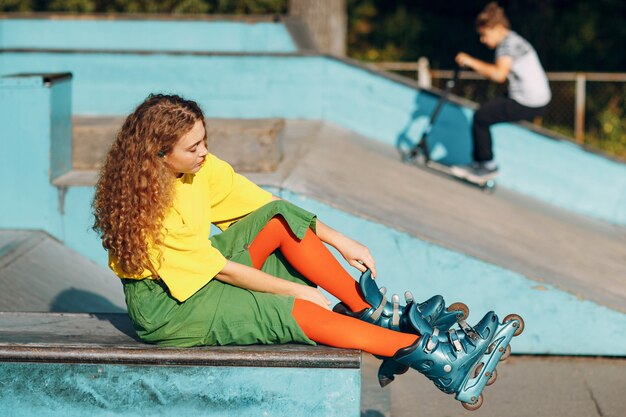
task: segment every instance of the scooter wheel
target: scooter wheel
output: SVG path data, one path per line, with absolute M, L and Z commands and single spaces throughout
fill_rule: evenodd
M 399 151 L 402 162 L 407 163 L 411 163 L 413 159 L 414 158 L 411 158 L 410 152 L 405 150 L 401 150 Z
M 496 184 L 495 180 L 491 179 L 493 180 L 488 180 L 482 187 L 484 192 L 491 194 L 495 191 L 496 185 Z

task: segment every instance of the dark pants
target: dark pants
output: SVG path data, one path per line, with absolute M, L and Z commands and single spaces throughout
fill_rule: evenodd
M 534 117 L 543 115 L 548 106 L 536 107 L 527 107 L 507 97 L 498 97 L 482 105 L 474 116 L 472 129 L 473 133 L 474 150 L 473 153 L 474 160 L 480 162 L 493 160 L 492 140 L 489 128 L 494 124 L 504 122 L 509 122 L 523 120 L 532 120 Z

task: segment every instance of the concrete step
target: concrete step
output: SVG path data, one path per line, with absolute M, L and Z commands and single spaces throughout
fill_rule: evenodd
M 206 119 L 207 133 L 209 149 L 219 157 L 229 161 L 238 172 L 274 172 L 282 158 L 282 145 L 285 122 L 281 119 Z M 57 186 L 87 186 L 94 185 L 107 153 L 124 121 L 124 117 L 116 116 L 75 116 L 72 120 L 73 124 L 72 135 L 72 170 L 54 179 L 53 184 Z
M 0 387 L 0 415 L 22 415 L 75 416 L 146 415 L 177 416 L 192 415 L 223 416 L 260 415 L 285 416 L 302 415 L 339 417 L 360 415 L 360 351 L 294 344 L 181 348 L 169 348 L 146 344 L 137 340 L 128 314 L 0 313 Z

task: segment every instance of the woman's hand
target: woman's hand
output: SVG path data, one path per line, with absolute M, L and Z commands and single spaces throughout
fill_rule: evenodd
M 331 302 L 323 295 L 319 289 L 304 284 L 300 284 L 270 275 L 264 272 L 248 266 L 230 261 L 227 261 L 223 269 L 217 274 L 215 278 L 221 281 L 238 287 L 255 291 L 275 294 L 292 296 L 315 303 L 326 309 L 330 309 Z
M 342 235 L 335 243 L 335 247 L 349 264 L 364 273 L 369 268 L 372 272 L 372 276 L 376 278 L 376 269 L 375 262 L 368 248 L 360 243 L 347 237 Z
M 363 273 L 369 268 L 372 272 L 372 276 L 376 277 L 376 271 L 375 262 L 368 248 L 360 243 L 349 238 L 328 226 L 323 223 L 318 218 L 316 227 L 318 238 L 336 248 L 348 263 Z
M 305 285 L 299 284 L 297 288 L 293 294 L 296 298 L 308 301 L 316 304 L 328 310 L 330 310 L 331 303 L 321 292 L 318 288 L 312 287 Z

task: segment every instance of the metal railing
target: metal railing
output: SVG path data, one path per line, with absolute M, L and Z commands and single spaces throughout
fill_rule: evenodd
M 604 108 L 601 104 L 607 104 L 612 100 L 614 106 L 619 106 L 623 109 L 626 104 L 626 73 L 570 72 L 548 72 L 547 75 L 553 91 L 553 98 L 544 121 L 547 125 L 561 127 L 561 133 L 572 135 L 578 143 L 584 143 L 586 132 L 586 118 L 594 119 Z M 452 78 L 453 70 L 438 70 L 429 68 L 428 59 L 421 58 L 416 62 L 381 62 L 368 64 L 374 68 L 395 72 L 415 78 L 419 87 L 426 88 L 433 86 L 443 86 L 446 80 Z M 455 93 L 469 99 L 481 102 L 494 96 L 502 88 L 491 83 L 484 77 L 473 71 L 464 70 L 459 72 L 459 79 L 466 82 Z M 589 107 L 590 89 L 592 94 L 599 96 L 592 108 Z M 591 83 L 604 84 L 604 93 L 599 92 L 603 88 L 596 86 L 590 87 Z M 616 84 L 608 89 L 608 83 Z

